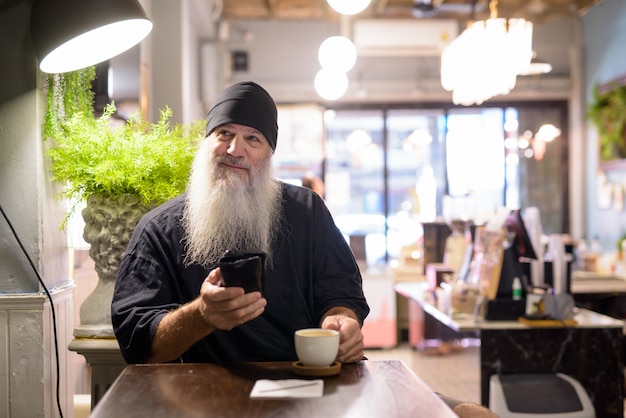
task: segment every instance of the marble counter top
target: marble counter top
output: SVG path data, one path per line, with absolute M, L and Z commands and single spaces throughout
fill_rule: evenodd
M 626 293 L 626 275 L 617 275 L 612 273 L 577 271 L 573 271 L 572 276 L 571 291 L 575 294 L 617 293 Z
M 440 322 L 458 332 L 462 332 L 488 329 L 493 330 L 497 329 L 501 330 L 506 329 L 507 330 L 535 328 L 531 325 L 513 320 L 495 321 L 486 321 L 468 314 L 454 314 L 450 316 L 438 310 L 435 306 L 428 302 L 424 296 L 427 291 L 427 284 L 423 283 L 396 283 L 394 286 L 396 292 L 421 304 L 424 310 L 434 317 Z M 580 308 L 576 308 L 574 318 L 577 323 L 574 327 L 579 328 L 624 328 L 624 321 L 589 310 Z M 565 326 L 557 326 L 558 329 Z

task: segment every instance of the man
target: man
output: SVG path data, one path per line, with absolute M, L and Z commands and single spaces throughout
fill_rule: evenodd
M 207 116 L 206 137 L 196 156 L 187 193 L 168 202 L 146 215 L 136 227 L 119 270 L 112 303 L 112 322 L 124 359 L 130 363 L 169 362 L 227 362 L 295 360 L 294 331 L 301 328 L 318 327 L 336 329 L 341 334 L 337 362 L 357 362 L 363 358 L 363 337 L 360 329 L 369 311 L 362 289 L 361 275 L 347 243 L 335 225 L 321 197 L 307 188 L 289 185 L 272 179 L 271 160 L 277 141 L 277 111 L 274 101 L 263 88 L 253 82 L 242 82 L 227 88 L 217 98 Z M 264 291 L 246 293 L 240 287 L 220 287 L 221 273 L 217 263 L 226 250 L 233 251 L 263 251 L 268 254 Z M 495 417 L 491 412 L 477 405 L 464 403 L 441 396 L 462 417 Z
M 120 266 L 112 303 L 112 322 L 124 359 L 130 363 L 165 362 L 227 362 L 295 360 L 294 331 L 301 328 L 316 327 L 335 329 L 341 334 L 337 361 L 356 362 L 363 358 L 363 337 L 360 329 L 369 311 L 362 289 L 362 278 L 350 249 L 320 197 L 309 189 L 286 184 L 273 179 L 271 161 L 277 142 L 277 110 L 274 101 L 263 88 L 251 81 L 228 86 L 216 99 L 207 116 L 206 135 L 195 158 L 187 192 L 150 212 L 138 224 Z M 227 251 L 264 251 L 267 255 L 264 292 L 245 292 L 241 287 L 221 287 L 220 257 Z

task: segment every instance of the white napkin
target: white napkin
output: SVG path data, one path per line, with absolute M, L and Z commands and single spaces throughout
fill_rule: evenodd
M 314 380 L 292 379 L 276 380 L 262 379 L 256 381 L 254 386 L 250 394 L 250 398 L 306 398 L 321 397 L 323 394 L 323 380 L 319 379 Z

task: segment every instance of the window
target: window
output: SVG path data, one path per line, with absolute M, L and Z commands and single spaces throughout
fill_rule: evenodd
M 334 217 L 337 225 L 351 243 L 365 248 L 367 262 L 374 264 L 385 261 L 387 250 L 387 211 L 385 199 L 387 192 L 385 182 L 385 160 L 384 115 L 381 110 L 345 110 L 343 111 L 327 111 L 325 119 L 326 135 L 326 144 L 325 151 L 326 163 L 324 180 L 325 184 L 326 202 Z M 362 258 L 364 254 L 355 254 L 358 258 Z
M 566 134 L 549 143 L 539 141 L 535 134 L 543 124 L 550 123 L 563 129 L 567 124 L 565 102 L 547 103 L 541 102 L 510 106 L 407 108 L 370 107 L 328 109 L 323 114 L 324 135 L 319 135 L 318 143 L 322 145 L 322 155 L 312 161 L 310 152 L 302 161 L 324 179 L 326 202 L 347 241 L 364 246 L 364 254 L 360 254 L 370 266 L 382 265 L 398 257 L 402 248 L 420 242 L 422 235 L 422 223 L 441 219 L 443 196 L 470 196 L 471 206 L 466 208 L 476 220 L 486 218 L 500 205 L 513 209 L 536 206 L 541 210 L 544 233 L 567 233 L 568 210 Z M 294 177 L 294 156 L 289 173 L 286 163 L 278 171 Z

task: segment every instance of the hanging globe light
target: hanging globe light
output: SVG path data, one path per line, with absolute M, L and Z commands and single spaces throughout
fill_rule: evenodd
M 355 46 L 351 40 L 343 36 L 331 36 L 322 42 L 318 51 L 318 58 L 322 68 L 344 72 L 345 73 L 351 70 L 355 65 L 357 57 L 357 51 Z
M 371 0 L 327 0 L 328 4 L 336 11 L 341 14 L 346 15 L 352 15 L 357 14 L 364 10 L 369 5 Z
M 330 70 L 323 68 L 316 74 L 314 81 L 314 86 L 317 93 L 323 98 L 327 100 L 335 100 L 341 97 L 346 93 L 348 86 L 348 78 L 345 72 Z

